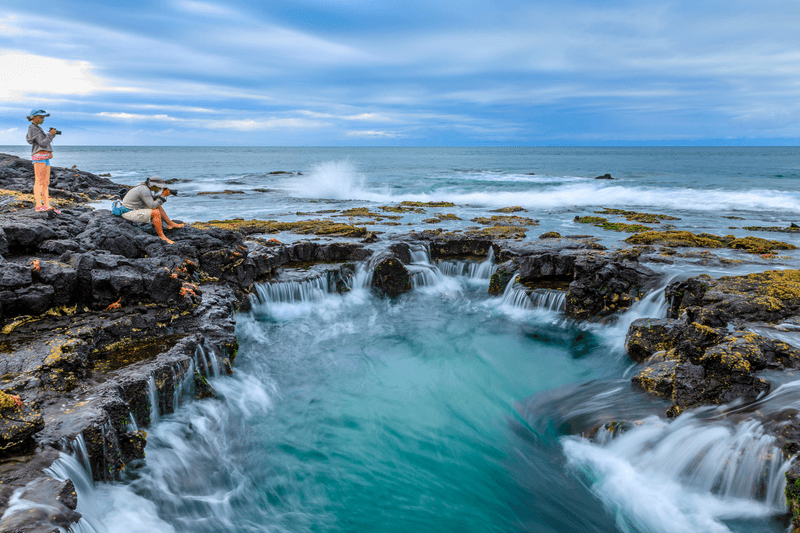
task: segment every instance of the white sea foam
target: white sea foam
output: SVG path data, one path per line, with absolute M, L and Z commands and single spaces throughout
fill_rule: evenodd
M 649 207 L 656 206 L 660 209 L 695 210 L 701 211 L 740 210 L 800 211 L 800 193 L 796 192 L 765 189 L 735 190 L 723 189 L 708 189 L 628 186 L 617 183 L 611 185 L 584 178 L 551 176 L 543 177 L 518 175 L 474 176 L 456 176 L 465 182 L 465 187 L 442 187 L 430 192 L 393 193 L 384 186 L 371 187 L 364 176 L 349 161 L 330 161 L 316 166 L 309 175 L 294 177 L 282 184 L 289 193 L 299 197 L 373 201 L 381 203 L 407 201 L 450 201 L 460 205 L 483 206 L 489 207 L 515 205 L 531 208 L 551 209 L 586 206 L 634 206 Z M 477 179 L 490 179 L 498 185 L 490 189 L 469 190 L 468 183 Z M 520 182 L 530 182 L 531 190 L 519 190 Z M 504 190 L 503 183 L 509 183 L 509 188 Z M 563 185 L 547 185 L 552 182 Z
M 774 437 L 765 435 L 760 425 L 753 421 L 746 421 L 735 427 L 704 424 L 689 415 L 684 415 L 670 423 L 653 418 L 613 439 L 607 434 L 603 445 L 573 437 L 564 438 L 562 443 L 570 465 L 581 470 L 588 478 L 593 491 L 610 508 L 615 510 L 618 524 L 623 531 L 647 531 L 669 533 L 700 531 L 712 533 L 730 533 L 723 520 L 755 518 L 785 512 L 782 496 L 784 482 L 783 475 L 789 463 L 782 460 L 779 450 L 774 447 Z

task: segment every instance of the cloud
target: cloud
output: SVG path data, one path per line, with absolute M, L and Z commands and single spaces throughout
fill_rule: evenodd
M 318 128 L 331 126 L 331 124 L 320 122 L 307 120 L 300 118 L 271 118 L 273 119 L 257 120 L 248 119 L 242 120 L 231 120 L 211 121 L 203 122 L 201 126 L 210 129 L 219 129 L 245 131 L 267 130 L 271 129 L 290 128 Z
M 30 54 L 24 52 L 4 50 L 0 52 L 0 70 L 3 74 L 0 78 L 0 100 L 16 100 L 26 98 L 29 94 L 84 95 L 100 91 L 132 91 L 135 89 L 110 86 L 107 81 L 97 76 L 91 71 L 95 68 L 88 61 L 73 61 Z
M 372 137 L 393 138 L 404 137 L 405 135 L 394 132 L 384 131 L 367 130 L 365 131 L 350 131 L 346 133 L 347 136 L 352 137 Z
M 202 15 L 215 16 L 229 16 L 233 14 L 231 10 L 218 4 L 193 0 L 177 0 L 175 3 L 176 8 L 183 11 Z
M 0 18 L 0 35 L 7 35 L 19 34 L 23 31 L 15 26 L 9 25 L 17 19 L 13 16 L 11 16 L 6 19 Z
M 134 114 L 122 112 L 101 112 L 96 114 L 96 116 L 127 120 L 146 120 L 169 121 L 180 121 L 181 119 L 162 114 L 152 115 L 138 114 Z
M 329 113 L 323 113 L 303 110 L 299 113 L 317 118 L 330 118 L 351 121 L 389 122 L 394 120 L 385 114 L 377 113 L 363 113 L 352 115 L 340 115 Z

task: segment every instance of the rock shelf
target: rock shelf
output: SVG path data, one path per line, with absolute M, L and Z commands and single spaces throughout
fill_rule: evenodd
M 197 223 L 166 233 L 176 243 L 168 246 L 147 229 L 84 204 L 118 194 L 120 185 L 84 171 L 53 167 L 53 193 L 63 214 L 34 213 L 29 195 L 33 170 L 29 161 L 0 154 L 0 474 L 0 530 L 49 532 L 79 520 L 72 482 L 55 480 L 44 472 L 63 453 L 84 445 L 94 480 L 114 480 L 144 460 L 146 430 L 160 414 L 171 413 L 184 395 L 201 398 L 215 395 L 206 377 L 233 372 L 238 345 L 234 333 L 235 311 L 248 309 L 258 284 L 305 275 L 326 275 L 337 291 L 344 292 L 358 262 L 372 270 L 372 290 L 393 299 L 412 289 L 412 251 L 425 247 L 433 260 L 496 258 L 488 292 L 499 295 L 513 281 L 526 290 L 557 289 L 564 292 L 564 315 L 575 321 L 611 321 L 666 282 L 654 265 L 682 256 L 670 247 L 686 246 L 705 249 L 695 253 L 703 261 L 724 266 L 735 261 L 711 257 L 708 248 L 764 254 L 796 248 L 790 244 L 753 237 L 717 236 L 680 231 L 646 231 L 627 238 L 621 248 L 609 251 L 593 237 L 549 232 L 523 243 L 524 229 L 539 221 L 511 215 L 474 219 L 487 227 L 448 232 L 438 229 L 383 236 L 359 226 L 328 220 L 290 222 L 235 219 Z M 641 366 L 631 382 L 636 389 L 669 401 L 667 417 L 701 406 L 754 401 L 772 387 L 762 372 L 800 368 L 800 349 L 753 331 L 754 325 L 800 324 L 800 270 L 771 270 L 766 272 L 715 279 L 703 274 L 670 283 L 664 291 L 669 307 L 667 318 L 643 318 L 632 322 L 625 343 L 630 359 Z M 360 238 L 362 242 L 299 242 L 288 245 L 261 236 L 278 232 Z M 800 428 L 784 420 L 771 426 L 788 456 L 800 450 Z M 424 208 L 453 207 L 450 202 L 403 202 L 400 206 L 379 208 L 388 213 L 424 212 Z M 793 509 L 800 509 L 800 467 L 788 472 L 787 498 Z M 673 217 L 607 209 L 601 212 L 653 224 Z M 4 513 L 13 493 L 39 506 Z M 336 216 L 392 218 L 363 207 Z M 624 430 L 632 421 L 604 421 Z M 455 215 L 436 213 L 437 220 L 453 220 Z M 497 212 L 512 213 L 523 209 L 511 206 Z M 20 407 L 11 395 L 22 398 Z

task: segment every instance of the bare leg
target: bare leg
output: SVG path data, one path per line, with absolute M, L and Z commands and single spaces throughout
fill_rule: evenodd
M 160 208 L 151 210 L 151 220 L 154 226 L 156 232 L 158 236 L 169 244 L 174 244 L 174 242 L 166 237 L 163 232 L 162 224 L 162 220 Z
M 48 168 L 45 163 L 34 163 L 35 183 L 33 188 L 33 192 L 35 200 L 35 207 L 40 207 L 44 205 L 43 198 L 43 191 L 45 187 L 46 176 Z
M 167 223 L 167 229 L 180 228 L 184 227 L 184 224 L 181 223 L 179 224 L 172 222 L 167 215 L 163 207 L 159 207 L 160 214 L 162 219 Z
M 50 209 L 49 185 L 50 181 L 51 167 L 46 165 L 45 168 L 45 176 L 43 190 L 42 192 L 43 196 L 43 202 L 46 209 Z

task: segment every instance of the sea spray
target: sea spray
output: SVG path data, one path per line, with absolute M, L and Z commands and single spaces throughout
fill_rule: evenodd
M 352 162 L 346 161 L 330 161 L 316 165 L 307 175 L 295 177 L 284 184 L 291 194 L 304 198 L 320 198 L 345 200 L 368 199 L 376 195 L 373 193 L 365 194 L 365 178 L 358 173 Z

